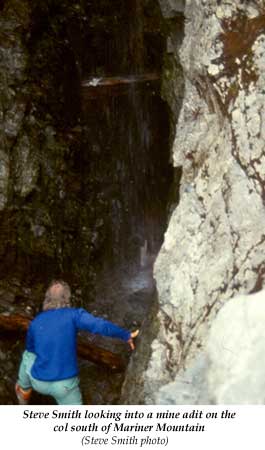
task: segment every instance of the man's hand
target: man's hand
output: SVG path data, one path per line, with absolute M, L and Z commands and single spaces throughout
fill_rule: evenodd
M 139 330 L 135 330 L 137 331 L 132 332 L 129 341 L 128 339 L 128 343 L 130 346 L 131 350 L 134 350 L 135 349 L 135 345 L 134 344 L 133 339 L 137 337 L 139 333 Z

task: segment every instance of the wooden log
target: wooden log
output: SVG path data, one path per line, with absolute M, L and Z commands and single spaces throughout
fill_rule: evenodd
M 1 315 L 0 313 L 0 329 L 2 329 L 6 331 L 21 332 L 26 332 L 28 328 L 30 321 L 31 323 L 32 318 L 31 318 L 17 314 L 15 314 L 11 315 L 2 313 Z
M 112 96 L 118 96 L 128 94 L 130 85 L 134 85 L 137 88 L 144 84 L 146 86 L 154 85 L 154 83 L 157 83 L 160 79 L 159 75 L 155 73 L 142 74 L 142 75 L 114 77 L 105 77 L 91 78 L 87 80 L 82 80 L 82 91 L 84 99 L 89 99 L 101 97 Z
M 126 365 L 124 360 L 117 354 L 92 344 L 87 340 L 79 336 L 78 338 L 77 351 L 79 357 L 93 362 L 100 365 L 117 372 L 121 372 L 125 370 Z M 21 332 L 25 333 L 27 330 L 32 319 L 28 317 L 18 314 L 6 315 L 8 314 L 0 314 L 0 329 L 17 333 Z
M 156 73 L 147 73 L 143 74 L 131 76 L 101 77 L 96 77 L 85 80 L 82 81 L 82 87 L 86 88 L 97 87 L 99 88 L 103 86 L 112 86 L 126 84 L 132 84 L 148 82 L 153 81 L 158 81 L 161 77 Z

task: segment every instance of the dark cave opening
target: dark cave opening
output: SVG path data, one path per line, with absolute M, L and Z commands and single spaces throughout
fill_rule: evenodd
M 97 188 L 101 194 L 101 199 L 105 206 L 105 238 L 98 255 L 101 265 L 97 273 L 95 299 L 90 301 L 89 306 L 99 314 L 112 316 L 126 327 L 140 326 L 152 302 L 154 287 L 152 276 L 152 266 L 163 239 L 163 234 L 166 226 L 169 202 L 169 195 L 174 175 L 170 160 L 170 114 L 168 106 L 161 96 L 161 85 L 163 61 L 166 48 L 166 36 L 162 18 L 158 3 L 131 0 L 125 4 L 120 0 L 105 9 L 101 2 L 91 5 L 93 12 L 93 19 L 85 35 L 86 41 L 91 47 L 92 51 L 85 51 L 80 64 L 83 79 L 82 88 L 82 102 L 83 118 L 86 128 L 88 145 L 92 150 L 90 166 L 97 180 Z
M 156 17 L 145 14 L 142 2 L 131 1 L 125 7 L 123 2 L 117 2 L 117 10 L 106 18 L 107 26 L 100 11 L 87 35 L 87 41 L 91 43 L 93 51 L 85 53 L 81 70 L 83 76 L 82 95 L 83 117 L 86 128 L 88 147 L 93 149 L 90 163 L 105 210 L 104 215 L 104 241 L 98 253 L 98 260 L 102 262 L 96 274 L 95 285 L 95 297 L 89 301 L 89 309 L 97 315 L 113 318 L 122 325 L 130 329 L 140 328 L 144 320 L 149 314 L 155 300 L 155 286 L 152 274 L 153 263 L 162 243 L 167 221 L 170 191 L 174 175 L 170 160 L 170 114 L 168 106 L 161 96 L 161 82 L 164 53 L 166 49 L 166 41 L 162 26 L 162 20 L 158 6 L 155 1 Z M 119 374 L 110 377 L 107 384 L 105 377 L 99 381 L 100 390 L 96 385 L 93 391 L 93 402 L 104 401 L 118 402 L 122 378 Z M 83 369 L 83 379 L 98 379 L 97 368 L 86 365 Z M 106 391 L 109 391 L 108 398 L 103 396 Z M 97 22 L 98 16 L 102 20 Z
M 12 212 L 8 212 L 3 224 L 7 243 L 3 251 L 2 270 L 10 276 L 3 289 L 3 299 L 8 288 L 12 293 L 11 306 L 2 302 L 2 306 L 10 311 L 28 311 L 29 315 L 38 312 L 46 285 L 53 278 L 65 278 L 73 288 L 73 305 L 86 307 L 89 311 L 131 329 L 141 326 L 155 300 L 155 286 L 152 274 L 153 263 L 162 243 L 171 204 L 177 201 L 179 177 L 170 165 L 170 147 L 172 143 L 172 112 L 161 94 L 161 89 L 168 34 L 174 25 L 182 32 L 180 17 L 174 22 L 165 23 L 157 0 L 101 1 L 83 0 L 78 11 L 68 2 L 33 2 L 31 30 L 25 41 L 30 57 L 28 76 L 31 86 L 30 116 L 33 110 L 40 124 L 39 150 L 41 157 L 36 188 L 24 198 L 20 197 L 15 189 L 11 192 Z M 113 374 L 92 364 L 81 361 L 81 386 L 88 403 L 109 404 L 118 402 L 123 374 Z M 12 389 L 18 364 L 18 355 L 13 362 L 11 355 L 2 357 L 10 363 L 10 376 L 0 394 L 0 401 L 6 402 L 5 390 L 15 403 Z M 94 341 L 119 353 L 129 352 L 117 343 L 98 338 Z M 20 338 L 12 341 L 13 353 L 20 352 L 23 345 Z M 40 403 L 48 400 L 36 396 L 32 402 Z M 0 350 L 5 355 L 5 343 Z

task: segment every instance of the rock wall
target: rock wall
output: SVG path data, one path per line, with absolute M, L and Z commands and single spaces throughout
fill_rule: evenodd
M 74 300 L 78 304 L 87 300 L 93 292 L 94 270 L 91 262 L 103 240 L 102 235 L 103 221 L 97 221 L 105 206 L 104 201 L 98 202 L 98 194 L 93 187 L 96 183 L 95 176 L 91 176 L 90 155 L 91 143 L 82 124 L 80 92 L 80 74 L 78 54 L 78 32 L 73 36 L 72 30 L 76 25 L 80 35 L 87 18 L 81 3 L 68 0 L 2 0 L 0 4 L 0 273 L 0 312 L 27 314 L 32 317 L 39 310 L 47 284 L 52 278 L 63 277 L 71 284 Z M 0 404 L 15 404 L 14 385 L 25 337 L 1 331 L 0 348 Z
M 159 121 L 162 100 L 151 90 L 145 106 L 154 116 L 143 123 L 138 103 L 144 100 L 131 89 L 127 92 L 132 101 L 127 104 L 110 93 L 98 100 L 85 101 L 82 80 L 88 77 L 133 75 L 138 72 L 160 72 L 164 43 L 159 5 L 154 1 L 131 0 L 126 4 L 121 0 L 112 5 L 107 1 L 65 0 L 5 0 L 1 2 L 0 59 L 0 221 L 1 225 L 0 246 L 0 268 L 3 278 L 21 280 L 28 286 L 55 277 L 66 277 L 72 285 L 81 286 L 85 298 L 90 301 L 97 270 L 112 253 L 116 256 L 120 254 L 120 240 L 116 238 L 121 230 L 126 237 L 130 232 L 127 224 L 135 220 L 136 213 L 125 195 L 136 203 L 145 196 L 143 173 L 147 173 L 149 188 L 160 209 L 166 202 L 161 197 L 160 180 L 157 184 L 159 195 L 155 196 L 152 184 L 153 166 L 166 171 L 160 178 L 167 197 L 168 157 L 168 114 L 162 117 L 164 133 L 156 134 L 155 120 Z M 154 163 L 141 168 L 144 158 L 140 143 L 151 149 L 150 156 L 154 158 Z M 160 138 L 164 143 L 163 156 L 154 157 L 154 146 L 159 149 Z M 136 236 L 135 240 L 138 253 L 145 240 Z M 133 177 L 123 167 L 122 159 L 132 172 Z M 146 208 L 142 207 L 141 214 L 145 220 Z M 134 152 L 135 146 L 139 149 L 140 157 Z M 3 298 L 9 295 L 3 286 L 4 291 Z M 124 244 L 128 253 L 128 239 Z M 117 115 L 123 113 L 123 121 Z
M 185 79 L 185 96 L 176 130 L 176 136 L 173 147 L 173 166 L 182 168 L 182 174 L 179 203 L 171 217 L 162 248 L 155 264 L 155 272 L 159 301 L 159 332 L 152 344 L 152 354 L 146 370 L 142 375 L 144 388 L 140 396 L 147 403 L 164 403 L 169 404 L 223 402 L 227 397 L 216 395 L 209 387 L 209 353 L 205 350 L 209 337 L 209 329 L 219 311 L 228 299 L 239 293 L 258 292 L 262 287 L 265 271 L 264 259 L 265 243 L 264 149 L 265 127 L 264 115 L 265 85 L 265 9 L 263 1 L 243 1 L 187 0 L 185 10 L 185 36 L 180 52 L 180 56 Z M 257 396 L 249 395 L 247 402 L 257 402 Z M 226 327 L 233 326 L 226 315 Z M 241 345 L 237 351 L 244 351 Z M 257 315 L 253 320 L 260 321 Z
M 16 12 L 12 11 L 12 1 L 9 6 L 5 5 L 0 17 L 1 25 L 1 56 L 0 65 L 1 69 L 0 90 L 1 104 L 0 108 L 1 120 L 1 129 L 0 133 L 1 151 L 0 196 L 0 209 L 3 210 L 8 202 L 10 171 L 11 173 L 10 153 L 13 148 L 17 149 L 16 140 L 24 117 L 26 106 L 25 98 L 26 94 L 23 84 L 25 80 L 26 59 L 20 33 L 16 31 L 20 27 L 25 31 L 28 25 L 29 19 L 29 12 L 26 6 L 19 8 Z M 30 186 L 34 176 L 32 171 L 32 176 L 24 190 L 30 191 Z M 21 139 L 25 142 L 26 154 L 29 150 L 26 136 Z M 21 190 L 19 189 L 21 179 L 17 181 L 17 190 Z
M 209 363 L 209 368 L 207 374 L 208 389 L 212 398 L 215 403 L 224 404 L 264 404 L 265 400 L 264 391 L 264 366 L 263 362 L 264 346 L 264 326 L 265 310 L 264 305 L 265 295 L 265 291 L 262 290 L 254 294 L 236 297 L 227 302 L 218 314 L 211 328 L 207 345 L 207 352 Z
M 21 302 L 22 286 L 38 290 L 24 299 L 39 303 L 48 280 L 63 275 L 73 284 L 81 286 L 89 297 L 94 274 L 90 263 L 103 240 L 102 230 L 104 220 L 98 221 L 105 207 L 104 201 L 98 201 L 98 193 L 94 187 L 97 181 L 91 172 L 91 160 L 92 146 L 82 119 L 81 102 L 80 58 L 81 46 L 79 42 L 87 16 L 82 1 L 32 1 L 4 0 L 1 4 L 0 29 L 0 165 L 0 212 L 1 226 L 0 247 L 1 291 L 0 298 L 2 305 L 11 289 L 17 286 L 14 298 Z

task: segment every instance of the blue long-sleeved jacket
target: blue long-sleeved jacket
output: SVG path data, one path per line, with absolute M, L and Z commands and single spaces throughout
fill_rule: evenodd
M 36 354 L 36 359 L 31 369 L 31 373 L 34 378 L 45 381 L 57 381 L 73 377 L 78 374 L 77 354 L 76 350 L 77 342 L 77 334 L 79 330 L 85 330 L 95 334 L 106 336 L 119 338 L 123 340 L 128 341 L 130 337 L 130 332 L 108 321 L 95 317 L 81 308 L 61 308 L 48 310 L 39 314 L 31 323 L 27 333 L 26 348 L 28 351 Z

